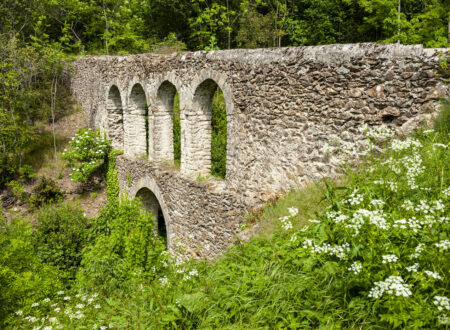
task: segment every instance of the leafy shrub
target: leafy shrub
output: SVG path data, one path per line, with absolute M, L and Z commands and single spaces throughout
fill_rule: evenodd
M 21 219 L 14 219 L 8 224 L 0 216 L 0 323 L 0 327 L 13 317 L 13 313 L 23 306 L 29 304 L 34 301 L 45 297 L 55 291 L 62 288 L 62 284 L 59 279 L 57 269 L 52 266 L 40 262 L 34 250 L 34 245 L 31 238 L 33 230 L 31 226 Z
M 152 278 L 157 270 L 161 268 L 164 257 L 161 253 L 166 249 L 156 234 L 154 227 L 156 221 L 152 214 L 141 209 L 141 203 L 137 200 L 123 200 L 119 203 L 115 202 L 109 203 L 94 222 L 90 234 L 90 240 L 92 244 L 87 246 L 83 252 L 82 267 L 79 272 L 77 278 L 80 287 L 84 290 L 99 290 L 104 292 L 123 287 L 130 279 L 138 277 Z
M 7 186 L 11 187 L 12 191 L 12 195 L 16 198 L 22 201 L 25 201 L 27 196 L 27 194 L 25 190 L 25 186 L 20 182 L 15 180 L 11 180 L 7 185 Z
M 73 279 L 81 261 L 82 251 L 87 239 L 87 220 L 82 210 L 69 204 L 62 204 L 60 205 L 48 206 L 44 208 L 37 213 L 37 218 L 38 224 L 35 232 L 33 236 L 37 254 L 41 261 L 58 267 L 68 279 Z
M 33 169 L 30 165 L 23 165 L 19 170 L 20 175 L 21 179 L 25 180 L 25 181 L 29 182 L 37 176 Z
M 61 201 L 63 197 L 63 193 L 58 186 L 56 182 L 52 179 L 44 176 L 40 178 L 40 182 L 33 190 L 33 195 L 29 197 L 31 204 L 35 207 L 39 207 L 43 205 Z
M 73 168 L 71 175 L 71 179 L 75 182 L 87 182 L 97 170 L 101 169 L 103 165 L 107 162 L 107 157 L 110 150 L 111 141 L 105 138 L 100 137 L 100 133 L 97 131 L 82 129 L 77 131 L 77 133 L 70 143 L 70 150 L 65 150 L 62 154 L 62 158 L 68 162 L 67 166 Z

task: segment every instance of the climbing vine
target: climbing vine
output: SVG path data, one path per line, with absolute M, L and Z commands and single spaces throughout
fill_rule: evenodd
M 108 161 L 106 179 L 107 186 L 106 190 L 108 201 L 111 202 L 118 201 L 119 191 L 119 182 L 117 176 L 118 172 L 115 168 L 116 164 L 116 157 L 121 154 L 123 154 L 123 151 L 117 150 L 112 150 L 108 156 Z

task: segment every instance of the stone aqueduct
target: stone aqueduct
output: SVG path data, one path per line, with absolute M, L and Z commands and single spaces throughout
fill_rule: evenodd
M 76 61 L 70 80 L 70 88 L 92 126 L 106 132 L 116 148 L 125 150 L 117 162 L 121 190 L 131 197 L 140 196 L 145 206 L 165 220 L 169 249 L 176 254 L 191 257 L 213 257 L 221 253 L 239 231 L 245 213 L 277 193 L 339 172 L 339 164 L 344 152 L 351 157 L 359 154 L 363 135 L 358 128 L 365 124 L 372 126 L 384 124 L 404 129 L 414 126 L 424 117 L 434 112 L 439 98 L 449 92 L 436 74 L 439 70 L 439 53 L 449 50 L 424 49 L 420 46 L 355 44 L 289 48 L 185 53 L 168 56 L 148 54 L 127 56 L 89 56 Z M 205 174 L 210 171 L 211 115 L 211 100 L 217 85 L 222 91 L 226 102 L 227 120 L 227 143 L 226 180 L 219 180 L 213 177 L 201 182 L 195 179 L 199 172 Z M 180 99 L 181 139 L 181 168 L 177 171 L 171 164 L 173 157 L 172 116 L 174 95 L 177 91 Z

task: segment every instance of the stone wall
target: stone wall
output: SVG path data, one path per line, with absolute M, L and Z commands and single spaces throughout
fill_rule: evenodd
M 172 169 L 146 162 L 145 160 L 135 159 L 122 156 L 117 158 L 116 170 L 118 170 L 121 192 L 133 197 L 137 195 L 143 188 L 147 188 L 155 195 L 163 213 L 167 231 L 167 240 L 168 248 L 175 255 L 179 257 L 214 257 L 220 254 L 233 241 L 234 237 L 239 231 L 239 226 L 242 222 L 242 217 L 248 206 L 240 200 L 239 196 L 232 193 L 227 192 L 225 182 L 218 180 L 212 180 L 201 182 L 190 180 Z M 143 203 L 154 204 L 152 200 L 144 200 Z M 158 209 L 154 205 L 150 205 L 149 210 Z
M 153 178 L 162 191 L 165 183 L 153 172 L 173 160 L 172 127 L 173 94 L 179 93 L 181 112 L 181 170 L 172 174 L 186 186 L 165 204 L 174 211 L 169 211 L 174 235 L 184 235 L 181 224 L 197 215 L 196 226 L 189 224 L 192 236 L 196 229 L 203 234 L 201 223 L 209 224 L 200 243 L 206 242 L 207 232 L 214 236 L 204 246 L 212 244 L 217 238 L 215 231 L 228 233 L 223 240 L 229 240 L 239 220 L 224 217 L 218 228 L 212 224 L 218 220 L 215 208 L 222 208 L 219 196 L 213 207 L 206 204 L 214 190 L 203 189 L 201 194 L 191 193 L 190 188 L 197 185 L 195 178 L 199 173 L 207 173 L 210 168 L 210 139 L 211 99 L 216 87 L 220 87 L 224 95 L 227 109 L 227 172 L 222 191 L 240 200 L 238 210 L 243 204 L 250 208 L 269 198 L 276 193 L 318 179 L 335 175 L 343 157 L 355 157 L 362 149 L 363 134 L 359 129 L 364 123 L 372 126 L 387 125 L 400 128 L 408 126 L 422 116 L 434 112 L 439 98 L 449 92 L 436 74 L 439 69 L 439 53 L 448 51 L 413 46 L 372 44 L 354 44 L 288 48 L 185 53 L 168 56 L 147 54 L 128 56 L 87 56 L 74 63 L 75 72 L 71 79 L 71 89 L 90 121 L 91 125 L 107 132 L 117 148 L 123 148 L 127 157 L 145 157 L 151 161 L 151 165 L 143 163 L 138 170 Z M 185 208 L 187 200 L 195 205 L 202 202 L 201 212 L 178 210 L 182 203 Z M 149 136 L 144 138 L 145 112 L 148 116 Z M 234 229 L 228 232 L 225 225 L 229 222 Z M 122 166 L 120 171 L 135 173 Z

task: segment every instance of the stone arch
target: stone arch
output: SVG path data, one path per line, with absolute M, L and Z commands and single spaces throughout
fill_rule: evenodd
M 161 192 L 161 191 L 155 181 L 149 176 L 145 176 L 137 181 L 134 185 L 127 190 L 127 195 L 132 198 L 135 197 L 140 197 L 143 203 L 143 207 L 147 210 L 156 212 L 163 217 L 165 225 L 166 233 L 166 242 L 168 250 L 172 252 L 172 244 L 171 240 L 172 236 L 172 224 L 167 205 Z M 159 207 L 158 211 L 156 211 L 157 208 L 156 203 Z M 154 215 L 157 217 L 159 215 Z
M 140 199 L 142 203 L 142 207 L 147 211 L 151 212 L 156 219 L 155 227 L 155 232 L 167 242 L 167 230 L 163 212 L 158 200 L 154 193 L 150 189 L 143 187 L 137 192 L 135 197 Z
M 108 89 L 107 94 L 106 111 L 107 109 L 108 137 L 112 140 L 112 144 L 113 148 L 122 150 L 124 147 L 124 127 L 123 104 L 119 88 L 115 85 L 111 85 Z
M 174 84 L 168 80 L 164 80 L 159 86 L 156 96 L 155 109 L 154 107 L 153 114 L 154 156 L 156 160 L 174 161 L 173 129 L 173 113 L 174 99 L 177 89 Z
M 132 156 L 144 156 L 148 159 L 149 143 L 148 113 L 147 98 L 143 86 L 139 83 L 133 84 L 129 93 L 125 124 L 125 154 Z
M 193 81 L 193 93 L 189 115 L 189 126 L 182 138 L 186 144 L 185 157 L 188 160 L 185 165 L 184 172 L 191 173 L 209 173 L 211 168 L 211 114 L 212 102 L 214 93 L 219 87 L 224 96 L 226 106 L 227 124 L 227 155 L 228 155 L 230 131 L 231 127 L 231 119 L 233 111 L 233 104 L 231 96 L 231 90 L 229 86 L 226 82 L 226 77 L 215 71 L 203 70 Z M 227 157 L 227 168 L 229 161 L 229 157 Z

